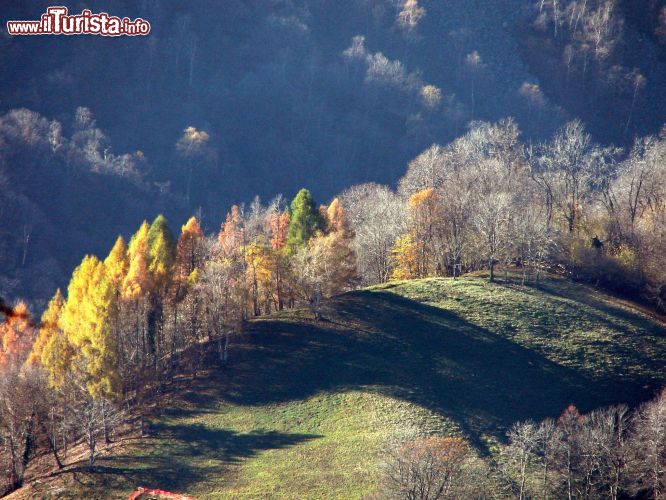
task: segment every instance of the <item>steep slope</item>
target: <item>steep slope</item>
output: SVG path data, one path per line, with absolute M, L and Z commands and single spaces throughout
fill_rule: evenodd
M 62 474 L 23 489 L 16 497 L 66 489 L 72 497 L 88 494 L 120 496 L 141 485 L 185 492 L 200 497 L 264 498 L 268 496 L 359 498 L 377 489 L 381 450 L 394 441 L 425 433 L 458 434 L 470 440 L 482 454 L 488 452 L 513 421 L 557 415 L 571 402 L 583 410 L 619 402 L 634 404 L 650 397 L 665 381 L 666 327 L 639 310 L 588 288 L 557 279 L 547 280 L 539 290 L 510 283 L 491 284 L 477 277 L 457 279 L 433 279 L 396 283 L 342 295 L 327 304 L 322 321 L 311 321 L 309 311 L 287 311 L 251 322 L 246 332 L 235 338 L 229 367 L 172 392 L 166 410 L 153 421 L 151 439 L 119 441 L 106 451 L 98 474 Z

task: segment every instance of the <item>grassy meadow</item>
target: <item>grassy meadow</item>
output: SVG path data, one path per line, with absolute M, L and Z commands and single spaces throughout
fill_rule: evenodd
M 621 402 L 635 404 L 651 397 L 666 380 L 666 327 L 637 308 L 590 288 L 553 277 L 544 281 L 539 289 L 510 282 L 489 283 L 480 277 L 397 282 L 345 294 L 326 302 L 321 321 L 314 321 L 309 310 L 285 311 L 251 321 L 244 332 L 233 339 L 228 367 L 194 380 L 182 380 L 168 390 L 160 409 L 150 421 L 150 438 L 126 438 L 104 449 L 95 475 L 69 465 L 67 472 L 35 482 L 14 494 L 17 499 L 23 496 L 125 497 L 137 486 L 166 489 L 204 498 L 362 498 L 378 491 L 383 450 L 410 437 L 427 434 L 454 434 L 466 437 L 482 455 L 490 453 L 513 421 L 557 416 L 571 402 L 585 412 L 599 406 Z

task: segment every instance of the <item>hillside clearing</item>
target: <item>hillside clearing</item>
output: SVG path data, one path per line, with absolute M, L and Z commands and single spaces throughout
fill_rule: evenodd
M 553 277 L 538 289 L 468 277 L 455 280 L 438 278 L 388 284 L 338 296 L 326 305 L 321 322 L 312 320 L 308 310 L 285 311 L 250 322 L 245 333 L 234 340 L 229 368 L 170 392 L 171 401 L 151 425 L 152 437 L 115 446 L 99 462 L 101 473 L 62 474 L 55 480 L 23 488 L 15 497 L 48 496 L 49 489 L 66 488 L 72 497 L 122 497 L 139 485 L 182 492 L 202 498 L 360 498 L 377 490 L 383 448 L 413 435 L 437 433 L 464 435 L 485 455 L 513 421 L 557 416 L 571 402 L 583 410 L 620 402 L 635 404 L 650 397 L 666 380 L 666 331 L 665 326 L 637 309 L 591 289 Z

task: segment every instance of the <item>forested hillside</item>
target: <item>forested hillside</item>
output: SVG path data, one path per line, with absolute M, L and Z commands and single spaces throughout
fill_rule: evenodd
M 82 23 L 110 14 L 148 20 L 152 31 L 141 36 L 21 36 L 0 32 L 0 102 L 0 493 L 125 496 L 138 480 L 210 496 L 446 498 L 663 498 L 666 491 L 666 410 L 664 324 L 666 288 L 666 6 L 655 0 L 196 0 L 90 0 L 67 5 Z M 49 2 L 3 1 L 0 20 L 40 19 Z
M 63 286 L 75 263 L 74 256 L 102 250 L 109 242 L 104 235 L 119 232 L 127 236 L 144 217 L 167 211 L 180 223 L 199 209 L 205 229 L 213 230 L 231 203 L 249 202 L 256 194 L 268 199 L 280 191 L 291 197 L 301 186 L 309 186 L 317 198 L 327 200 L 351 185 L 371 181 L 394 186 L 409 161 L 433 143 L 443 145 L 465 133 L 470 120 L 494 121 L 514 116 L 526 142 L 544 140 L 569 119 L 580 118 L 597 143 L 630 147 L 635 137 L 657 134 L 664 120 L 664 13 L 658 1 L 605 1 L 497 0 L 490 2 L 408 0 L 170 2 L 111 0 L 86 2 L 86 8 L 150 20 L 153 29 L 149 37 L 14 37 L 4 34 L 0 40 L 0 71 L 0 111 L 4 114 L 0 164 L 3 182 L 0 218 L 3 241 L 0 292 L 11 300 L 26 295 L 42 308 L 54 283 Z M 1 5 L 4 19 L 38 19 L 50 2 L 8 2 Z M 50 122 L 71 147 L 61 149 L 47 138 Z M 76 161 L 62 158 L 74 146 L 82 151 Z M 93 118 L 80 122 L 76 109 L 85 107 Z M 48 124 L 37 125 L 37 119 L 19 108 L 37 112 Z M 72 13 L 84 7 L 82 1 L 68 4 Z M 49 146 L 32 148 L 33 141 Z
M 484 272 L 491 284 L 500 280 L 522 291 L 543 290 L 548 275 L 555 273 L 562 279 L 584 281 L 640 304 L 655 319 L 647 324 L 648 337 L 619 318 L 605 318 L 604 305 L 587 308 L 588 298 L 578 297 L 566 307 L 551 301 L 546 314 L 526 296 L 508 295 L 502 303 L 520 315 L 506 327 L 484 294 L 468 305 L 472 318 L 487 317 L 488 340 L 509 334 L 509 343 L 552 352 L 555 381 L 565 376 L 571 363 L 586 371 L 600 344 L 609 349 L 590 375 L 594 379 L 610 371 L 618 384 L 628 370 L 633 373 L 630 388 L 599 385 L 600 393 L 637 404 L 641 394 L 663 383 L 659 367 L 664 365 L 663 329 L 659 318 L 666 303 L 666 253 L 666 136 L 638 139 L 624 160 L 616 149 L 593 143 L 579 120 L 568 123 L 545 142 L 526 148 L 512 119 L 493 123 L 475 123 L 466 134 L 444 147 L 434 145 L 412 161 L 396 192 L 372 182 L 350 187 L 328 205 L 319 205 L 307 189 L 301 189 L 289 204 L 280 194 L 266 205 L 258 197 L 249 205 L 232 205 L 218 231 L 206 234 L 195 215 L 175 234 L 163 214 L 141 224 L 128 242 L 120 234 L 104 258 L 87 254 L 73 272 L 65 293 L 58 288 L 38 322 L 24 302 L 1 305 L 0 337 L 0 437 L 5 445 L 0 462 L 7 471 L 6 492 L 20 488 L 32 460 L 49 450 L 60 468 L 70 442 L 87 444 L 87 470 L 94 471 L 99 445 L 110 444 L 113 431 L 133 421 L 143 437 L 148 403 L 181 376 L 228 366 L 234 338 L 246 338 L 250 319 L 305 307 L 313 321 L 327 323 L 326 307 L 338 294 L 366 285 L 395 286 L 394 280 L 449 277 L 455 284 L 464 274 Z M 574 324 L 589 326 L 572 338 L 555 334 L 570 307 L 586 311 Z M 636 429 L 640 440 L 662 432 L 663 397 L 648 407 L 657 420 Z M 649 491 L 656 499 L 664 475 L 639 460 L 635 474 L 651 473 L 660 486 L 641 484 L 638 491 Z M 399 302 L 392 302 L 395 323 L 404 315 L 406 334 L 421 324 Z M 389 315 L 379 303 L 362 306 L 371 317 Z M 479 364 L 461 374 L 460 384 L 479 377 Z M 483 346 L 472 343 L 463 352 L 476 360 Z M 420 357 L 409 370 L 421 373 L 431 362 Z M 202 134 L 191 130 L 183 141 L 201 142 Z M 415 303 L 432 299 L 417 287 Z M 573 398 L 577 389 L 570 386 L 560 398 Z M 663 456 L 663 441 L 657 441 L 655 454 Z M 276 387 L 272 398 L 289 398 Z M 546 287 L 549 294 L 558 296 L 558 288 Z M 426 335 L 435 324 L 421 325 Z M 568 412 L 577 423 L 578 412 Z M 419 346 L 406 346 L 406 354 Z M 574 349 L 573 357 L 562 353 Z
M 68 127 L 26 109 L 13 110 L 0 119 L 0 297 L 33 299 L 40 308 L 54 288 L 62 287 L 72 269 L 81 259 L 80 251 L 101 252 L 113 242 L 114 234 L 127 232 L 127 227 L 135 224 L 137 214 L 179 213 L 185 205 L 183 201 L 150 185 L 145 179 L 146 172 L 151 168 L 142 152 L 115 154 L 111 152 L 107 137 L 96 125 L 88 109 L 79 107 L 72 116 Z
M 510 274 L 508 282 L 488 283 L 484 277 L 439 278 L 392 283 L 341 295 L 324 305 L 318 322 L 307 309 L 286 310 L 248 322 L 243 332 L 232 336 L 226 367 L 221 369 L 216 351 L 211 352 L 212 372 L 201 371 L 196 379 L 178 378 L 153 400 L 159 407 L 148 417 L 147 436 L 139 440 L 136 421 L 130 434 L 122 427 L 112 430 L 112 443 L 106 445 L 100 433 L 95 472 L 86 471 L 87 447 L 58 448 L 66 468 L 51 476 L 44 475 L 53 465 L 53 456 L 38 457 L 27 472 L 28 485 L 9 498 L 60 495 L 69 499 L 85 496 L 124 497 L 139 485 L 184 493 L 200 498 L 363 498 L 368 495 L 409 499 L 396 488 L 417 487 L 418 471 L 434 470 L 426 484 L 433 488 L 450 478 L 446 498 L 469 498 L 477 494 L 492 498 L 519 498 L 522 478 L 524 495 L 566 497 L 568 478 L 576 494 L 587 491 L 606 499 L 609 491 L 648 494 L 652 479 L 643 463 L 655 455 L 646 443 L 664 429 L 665 394 L 634 412 L 617 403 L 633 405 L 651 397 L 666 380 L 662 371 L 666 328 L 636 308 L 590 288 L 545 276 L 539 288 L 521 285 L 521 275 Z M 409 460 L 431 448 L 442 461 Z M 396 474 L 397 464 L 411 465 L 416 476 Z M 402 455 L 395 456 L 394 446 L 407 442 Z M 566 451 L 572 452 L 571 468 L 567 468 Z

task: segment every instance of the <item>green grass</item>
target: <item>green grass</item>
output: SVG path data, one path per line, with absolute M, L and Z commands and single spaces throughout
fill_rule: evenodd
M 307 311 L 286 311 L 251 322 L 246 332 L 234 339 L 229 367 L 182 389 L 175 401 L 151 424 L 155 437 L 120 446 L 101 462 L 104 474 L 78 474 L 77 482 L 67 481 L 74 495 L 122 495 L 141 485 L 183 492 L 202 498 L 360 498 L 377 490 L 382 448 L 415 435 L 435 433 L 465 435 L 481 454 L 488 453 L 513 421 L 557 416 L 569 402 L 586 411 L 598 406 L 620 402 L 635 404 L 650 397 L 666 380 L 666 329 L 648 316 L 631 307 L 588 288 L 557 279 L 547 280 L 540 289 L 467 277 L 456 280 L 432 279 L 389 284 L 343 295 L 327 303 L 322 321 L 314 322 Z

